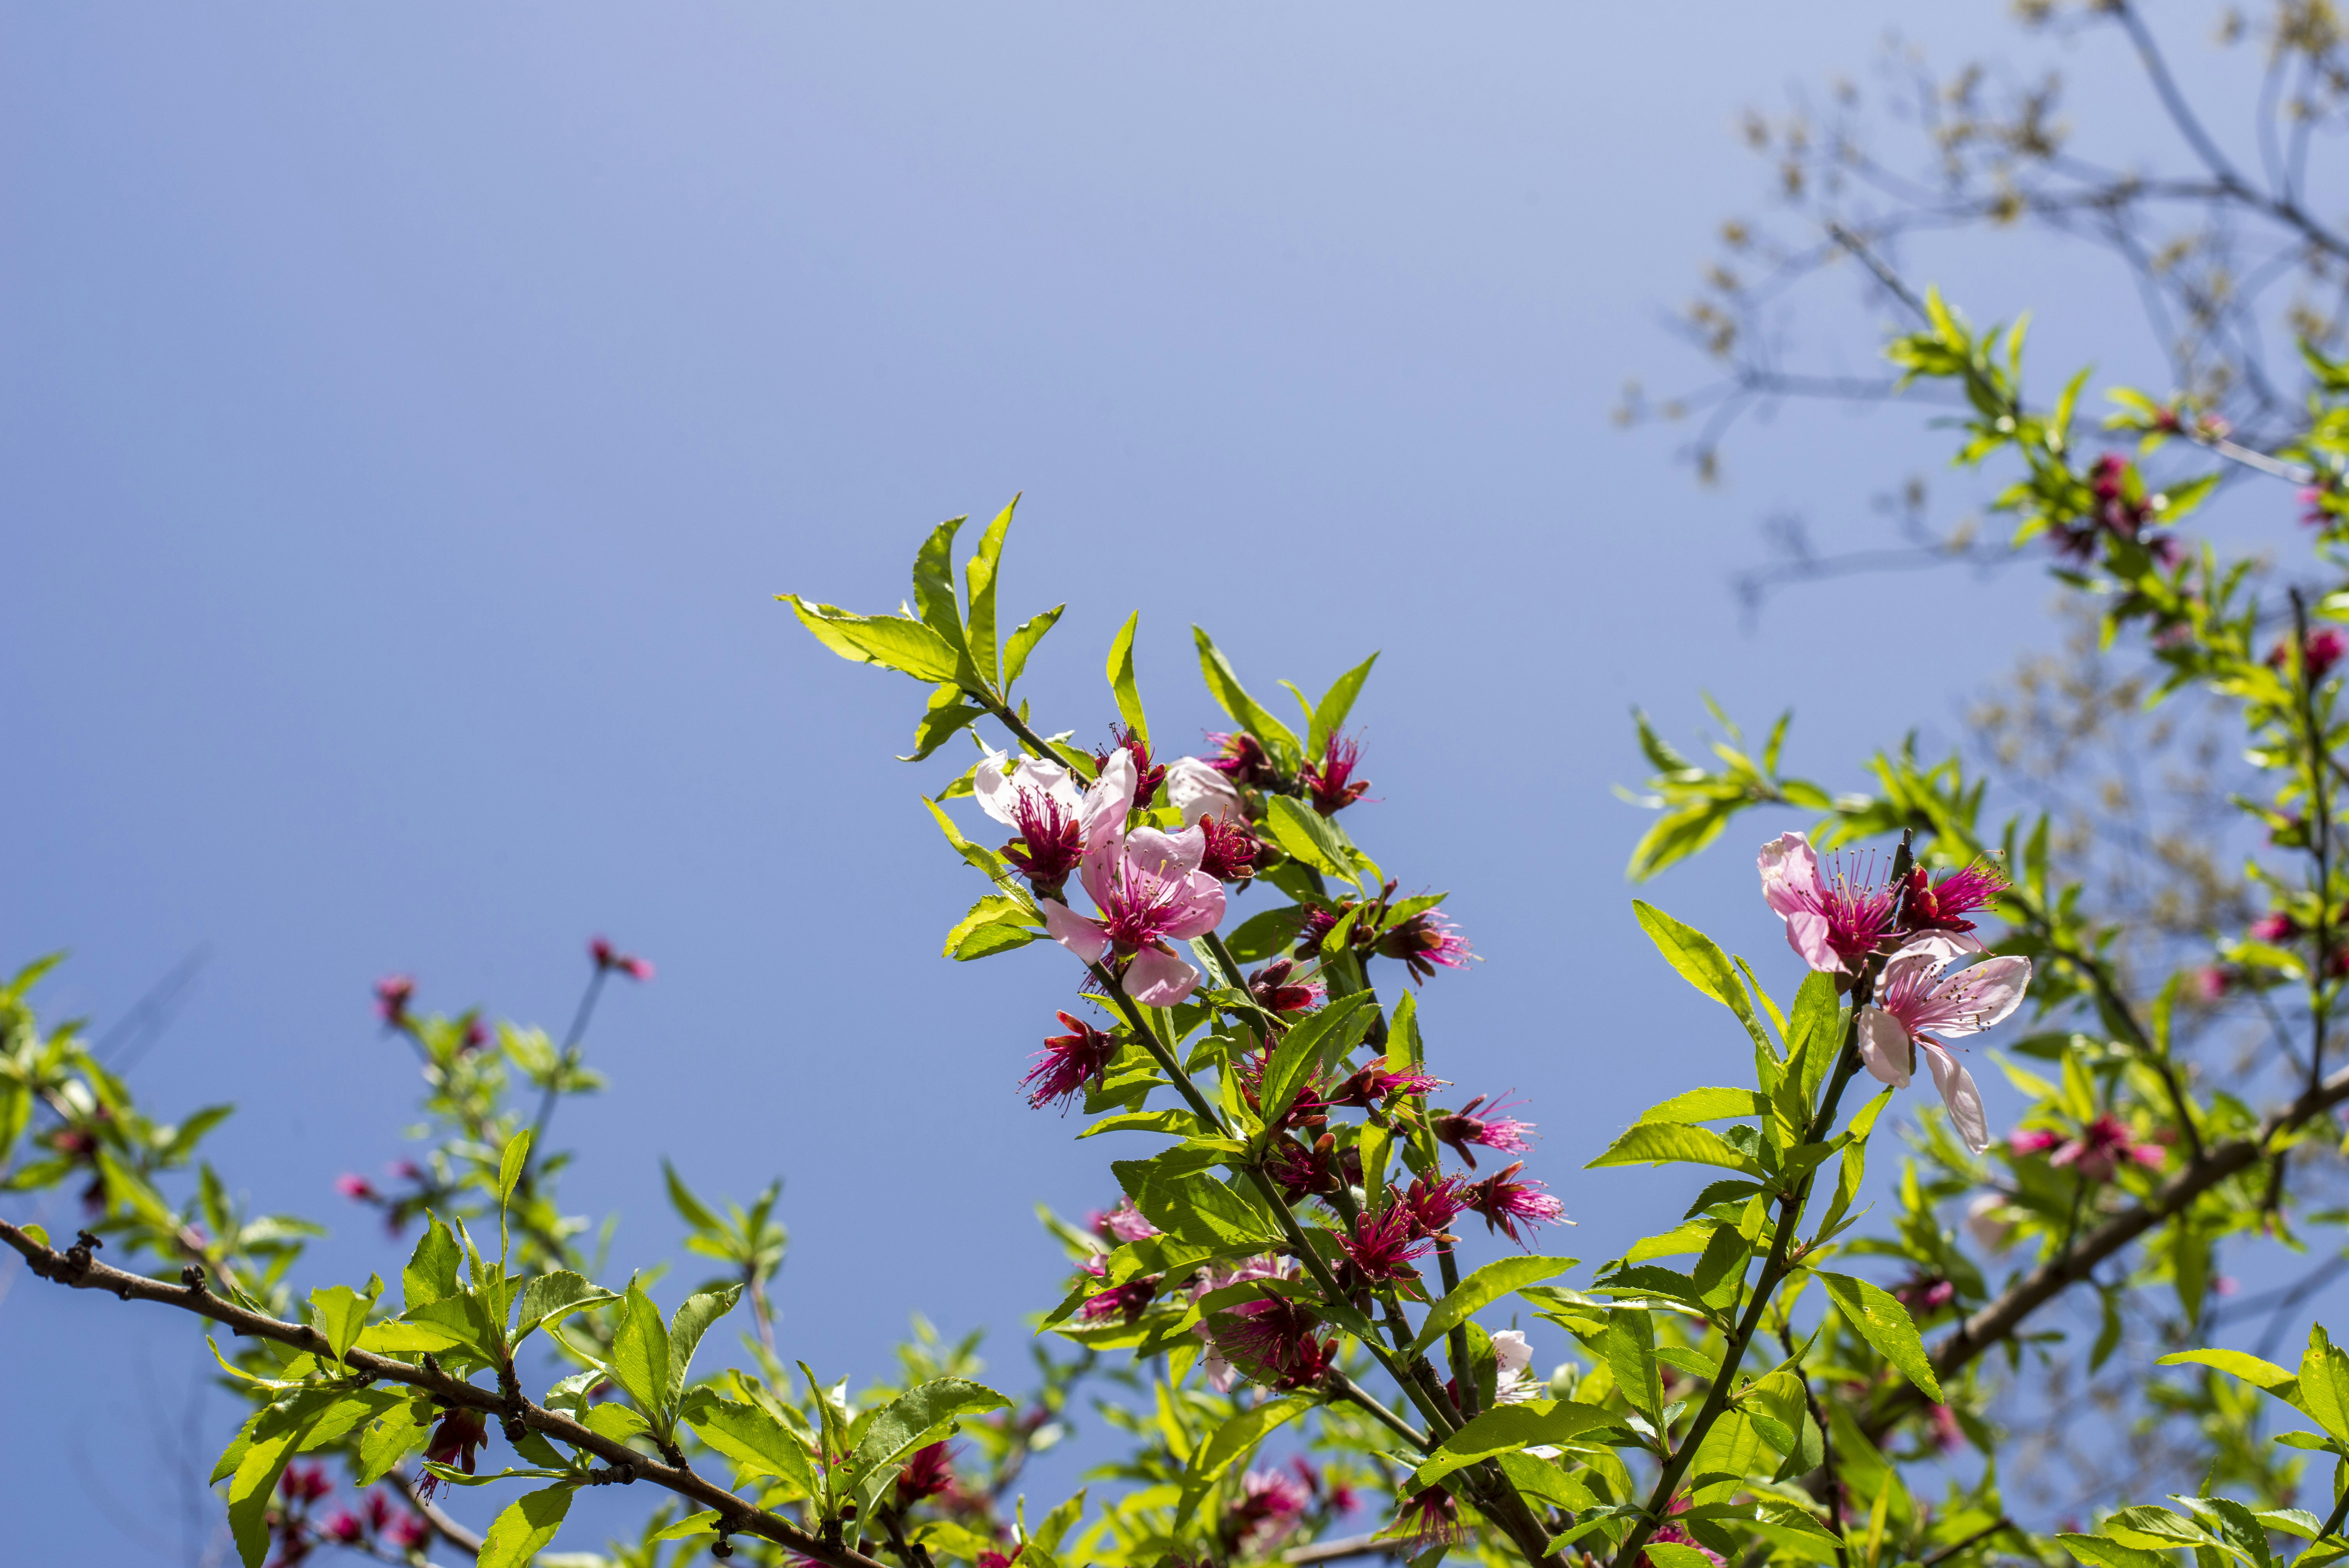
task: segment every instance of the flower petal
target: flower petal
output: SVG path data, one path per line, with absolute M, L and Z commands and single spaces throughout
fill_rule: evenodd
M 1914 1068 L 1914 1050 L 1908 1030 L 1894 1015 L 1871 1004 L 1861 1008 L 1857 1040 L 1864 1066 L 1878 1081 L 1905 1088 L 1910 1081 Z
M 1928 1037 L 1918 1040 L 1951 1119 L 1953 1128 L 1971 1150 L 1979 1155 L 1986 1150 L 1990 1143 L 1985 1109 L 1977 1088 L 1970 1073 L 1944 1047 Z
M 1764 898 L 1770 908 L 1785 917 L 1800 910 L 1816 907 L 1823 899 L 1825 891 L 1816 853 L 1803 832 L 1788 832 L 1764 845 L 1757 858 Z
M 2002 956 L 1972 965 L 1942 980 L 1929 1002 L 1935 1017 L 1930 1026 L 1948 1036 L 1965 1036 L 1993 1026 L 2012 1015 L 2020 1005 L 2031 979 L 2032 966 L 2027 957 Z
M 1097 963 L 1111 946 L 1110 939 L 1100 923 L 1078 914 L 1062 902 L 1042 898 L 1039 903 L 1048 933 L 1052 938 L 1086 963 Z
M 1131 753 L 1121 746 L 1112 753 L 1095 781 L 1083 797 L 1078 811 L 1087 854 L 1123 838 L 1125 822 L 1133 806 L 1137 779 Z
M 1201 976 L 1197 969 L 1169 952 L 1152 945 L 1137 951 L 1121 984 L 1129 998 L 1144 1006 L 1174 1006 L 1186 998 L 1197 985 Z
M 1192 872 L 1183 881 L 1181 892 L 1171 912 L 1164 931 L 1171 939 L 1186 940 L 1205 935 L 1218 927 L 1226 911 L 1226 893 L 1222 884 L 1204 872 Z
M 1203 817 L 1211 816 L 1234 823 L 1245 820 L 1245 803 L 1239 790 L 1223 772 L 1203 759 L 1185 756 L 1168 764 L 1165 783 L 1168 801 L 1179 810 L 1185 826 L 1195 826 Z
M 1016 787 L 1001 767 L 1009 754 L 989 748 L 973 774 L 974 799 L 986 814 L 1007 826 L 1017 826 L 1012 808 L 1016 800 Z
M 1505 1377 L 1525 1373 L 1531 1366 L 1532 1351 L 1525 1335 L 1519 1330 L 1502 1330 L 1491 1334 L 1490 1340 L 1495 1356 L 1498 1373 Z
M 1127 836 L 1125 852 L 1129 861 L 1137 868 L 1162 881 L 1174 881 L 1198 871 L 1204 856 L 1205 831 L 1194 825 L 1172 836 L 1152 827 L 1136 829 Z
M 1814 911 L 1799 910 L 1785 915 L 1788 944 L 1812 970 L 1828 973 L 1841 973 L 1845 966 L 1829 942 L 1831 927 L 1826 914 Z

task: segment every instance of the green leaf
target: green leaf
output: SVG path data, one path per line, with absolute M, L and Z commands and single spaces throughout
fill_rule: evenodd
M 725 1225 L 683 1182 L 667 1158 L 663 1158 L 662 1164 L 667 1192 L 674 1209 L 696 1231 L 711 1233 L 724 1231 Z
M 1754 1012 L 1750 997 L 1729 959 L 1709 937 L 1642 901 L 1634 900 L 1635 917 L 1672 966 L 1697 989 L 1728 1007 L 1743 1024 L 1759 1051 L 1775 1053 Z
M 1712 1559 L 1713 1554 L 1692 1546 L 1672 1542 L 1650 1542 L 1642 1550 L 1648 1561 L 1656 1568 L 1714 1568 Z
M 1765 1174 L 1760 1164 L 1707 1129 L 1682 1124 L 1642 1122 L 1629 1129 L 1585 1168 L 1636 1163 L 1656 1164 L 1680 1162 L 1718 1166 L 1758 1176 Z
M 1431 1310 L 1411 1348 L 1413 1354 L 1423 1352 L 1448 1332 L 1451 1327 L 1523 1286 L 1557 1277 L 1573 1268 L 1579 1260 L 1561 1257 L 1524 1256 L 1501 1259 L 1475 1269 Z
M 1354 879 L 1353 856 L 1330 820 L 1287 795 L 1274 795 L 1268 798 L 1265 827 L 1272 838 L 1287 852 L 1324 874 Z
M 309 1298 L 312 1324 L 329 1342 L 335 1361 L 342 1361 L 363 1330 L 373 1305 L 382 1287 L 380 1278 L 372 1281 L 373 1290 L 364 1295 L 346 1285 L 336 1285 L 313 1291 Z
M 1346 1042 L 1333 1053 L 1340 1057 L 1363 1037 L 1377 1011 L 1373 995 L 1367 992 L 1358 992 L 1332 1000 L 1289 1030 L 1275 1051 L 1259 1087 L 1259 1111 L 1268 1125 L 1278 1119 L 1292 1104 L 1299 1090 L 1327 1060 L 1339 1041 Z
M 1058 621 L 1066 607 L 1064 603 L 1030 617 L 1014 629 L 1006 641 L 1003 655 L 1002 686 L 1006 690 L 1024 674 L 1026 664 L 1033 649 Z
M 1313 709 L 1306 749 L 1309 755 L 1319 756 L 1324 752 L 1329 738 L 1341 727 L 1379 655 L 1375 652 L 1361 664 L 1343 675 L 1331 686 Z
M 662 1409 L 662 1399 L 670 1386 L 668 1334 L 657 1307 L 632 1279 L 627 1286 L 615 1333 L 610 1368 L 616 1379 L 635 1400 L 639 1409 L 657 1422 Z
M 944 682 L 936 686 L 916 726 L 914 752 L 898 757 L 899 761 L 920 761 L 929 757 L 956 734 L 984 715 L 985 710 L 962 701 L 962 687 L 956 682 Z
M 1202 627 L 1193 626 L 1204 677 L 1211 694 L 1224 711 L 1264 745 L 1277 767 L 1285 771 L 1294 768 L 1301 757 L 1298 737 L 1247 694 L 1226 659 Z
M 1771 1111 L 1769 1102 L 1754 1090 L 1710 1087 L 1688 1090 L 1645 1111 L 1639 1120 L 1644 1124 L 1682 1124 L 1766 1115 Z
M 1265 1401 L 1224 1421 L 1193 1455 L 1183 1481 L 1182 1501 L 1177 1517 L 1177 1529 L 1187 1523 L 1208 1491 L 1222 1476 L 1253 1451 L 1274 1429 L 1315 1408 L 1319 1399 L 1309 1396 L 1294 1395 Z
M 1519 1404 L 1504 1405 L 1475 1417 L 1445 1439 L 1418 1469 L 1413 1482 L 1423 1488 L 1459 1470 L 1501 1453 L 1519 1451 L 1533 1446 L 1560 1444 L 1582 1432 L 1614 1424 L 1619 1418 L 1601 1406 L 1562 1400 L 1537 1399 Z
M 965 575 L 968 616 L 965 641 L 972 664 L 983 681 L 1000 686 L 1003 683 L 999 670 L 997 646 L 997 586 L 1001 550 L 1019 500 L 1017 494 L 982 533 L 974 553 L 966 565 Z
M 1618 1386 L 1631 1405 L 1653 1419 L 1658 1418 L 1663 1404 L 1661 1378 L 1656 1358 L 1652 1321 L 1645 1310 L 1616 1310 L 1609 1312 L 1607 1324 L 1599 1337 L 1599 1350 L 1608 1362 Z
M 360 1435 L 357 1463 L 352 1480 L 360 1487 L 372 1486 L 409 1454 L 424 1447 L 439 1414 L 429 1403 L 415 1398 L 405 1398 L 367 1424 Z
M 737 1283 L 719 1289 L 698 1292 L 682 1303 L 668 1329 L 667 1394 L 672 1407 L 680 1397 L 698 1344 L 710 1325 L 731 1310 L 738 1302 L 744 1287 Z
M 960 650 L 964 645 L 964 630 L 957 602 L 952 570 L 952 543 L 966 516 L 957 516 L 936 526 L 917 552 L 912 572 L 915 612 L 920 622 L 934 631 L 950 648 Z
M 2094 1568 L 2171 1568 L 2172 1560 L 2162 1553 L 2130 1547 L 2105 1538 L 2085 1534 L 2058 1532 L 2054 1537 L 2075 1559 Z
M 1226 936 L 1226 944 L 1236 959 L 1243 963 L 1253 963 L 1270 958 L 1292 945 L 1302 927 L 1305 911 L 1302 905 L 1289 904 L 1258 911 Z
M 458 1289 L 458 1272 L 462 1255 L 453 1233 L 443 1221 L 432 1217 L 402 1273 L 404 1307 L 409 1312 L 455 1295 Z
M 740 1468 L 782 1479 L 811 1497 L 821 1495 L 811 1459 L 802 1440 L 767 1410 L 756 1405 L 722 1400 L 702 1389 L 686 1403 L 683 1418 L 704 1440 Z
M 1917 1329 L 1907 1309 L 1893 1296 L 1877 1285 L 1852 1276 L 1821 1272 L 1817 1276 L 1848 1323 L 1933 1403 L 1943 1403 L 1940 1387 Z
M 498 1187 L 498 1200 L 502 1205 L 507 1202 L 527 1163 L 533 1133 L 527 1128 L 518 1132 L 507 1142 L 502 1154 Z
M 571 1270 L 558 1270 L 533 1277 L 524 1284 L 520 1298 L 516 1339 L 577 1311 L 621 1297 Z
M 554 1538 L 567 1512 L 574 1488 L 566 1483 L 523 1494 L 498 1515 L 486 1533 L 478 1559 L 479 1568 L 522 1568 Z
M 2298 1379 L 2301 1407 L 2334 1439 L 2349 1443 L 2349 1357 L 2332 1344 L 2323 1326 L 2313 1326 Z
M 942 954 L 962 961 L 1024 946 L 1042 935 L 1037 913 L 1024 900 L 999 892 L 982 896 L 947 934 Z
M 935 1428 L 959 1416 L 1010 1407 L 1012 1401 L 997 1391 L 968 1379 L 949 1377 L 933 1380 L 916 1387 L 882 1408 L 860 1440 L 840 1483 L 843 1491 L 852 1489 L 880 1468 L 896 1461 Z
M 2273 1364 L 2242 1352 L 2222 1349 L 2198 1349 L 2163 1356 L 2155 1363 L 2161 1366 L 2196 1364 L 2212 1367 L 2261 1388 L 2272 1390 L 2294 1382 L 2295 1375 Z
M 917 620 L 901 616 L 862 616 L 832 605 L 803 601 L 797 594 L 777 596 L 792 605 L 803 624 L 827 646 L 845 657 L 897 670 L 928 685 L 958 680 L 960 661 L 956 648 L 935 630 Z
M 1128 727 L 1148 746 L 1147 723 L 1135 678 L 1132 646 L 1138 624 L 1139 611 L 1133 613 L 1113 640 L 1108 658 L 1106 673 L 1121 715 Z M 1147 802 L 1137 800 L 1136 805 L 1147 806 Z
M 254 1424 L 243 1453 L 229 1482 L 229 1518 L 235 1544 L 246 1568 L 262 1568 L 272 1540 L 266 1516 L 280 1480 L 311 1427 L 338 1396 L 331 1390 L 314 1390 L 296 1395 L 290 1402 L 264 1411 Z

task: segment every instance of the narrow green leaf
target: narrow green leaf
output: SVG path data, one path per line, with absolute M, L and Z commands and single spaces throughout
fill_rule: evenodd
M 1880 1287 L 1853 1276 L 1822 1272 L 1817 1276 L 1847 1322 L 1935 1405 L 1943 1402 L 1940 1387 L 1912 1318 L 1902 1304 Z
M 1414 1354 L 1423 1352 L 1457 1325 L 1493 1303 L 1526 1285 L 1557 1277 L 1577 1265 L 1577 1258 L 1522 1256 L 1501 1259 L 1477 1268 L 1432 1308 L 1411 1348 Z
M 1709 1130 L 1689 1125 L 1644 1122 L 1629 1129 L 1585 1168 L 1598 1168 L 1619 1164 L 1683 1162 L 1718 1166 L 1758 1176 L 1765 1174 L 1759 1164 Z
M 1728 1007 L 1744 1026 L 1758 1050 L 1775 1053 L 1761 1026 L 1741 978 L 1726 955 L 1709 937 L 1642 901 L 1634 900 L 1635 917 L 1672 966 L 1697 989 Z
M 1064 603 L 1032 616 L 1017 626 L 1006 640 L 1002 659 L 1002 687 L 1006 691 L 1024 675 L 1025 666 L 1034 648 L 1057 622 L 1065 609 Z
M 2193 1364 L 2209 1366 L 2264 1389 L 2275 1389 L 2293 1382 L 2296 1375 L 2273 1364 L 2242 1352 L 2222 1349 L 2198 1349 L 2168 1355 L 2158 1359 L 2157 1366 Z
M 845 657 L 894 669 L 930 685 L 959 679 L 961 659 L 957 647 L 923 622 L 902 616 L 862 616 L 829 604 L 803 601 L 796 594 L 782 594 L 779 599 L 791 604 L 802 624 L 827 646 Z
M 1107 660 L 1106 673 L 1119 710 L 1127 727 L 1147 745 L 1148 741 L 1147 723 L 1134 674 L 1133 645 L 1139 616 L 1138 610 L 1131 614 L 1113 640 Z
M 533 1134 L 528 1128 L 518 1132 L 507 1142 L 502 1154 L 498 1187 L 498 1199 L 501 1204 L 508 1202 L 527 1162 Z
M 1287 795 L 1274 795 L 1268 798 L 1265 827 L 1282 850 L 1324 874 L 1352 879 L 1356 876 L 1352 853 L 1331 823 L 1311 809 Z
M 523 1495 L 498 1515 L 484 1536 L 478 1560 L 479 1568 L 523 1568 L 554 1539 L 567 1513 L 574 1488 L 568 1484 L 559 1484 Z
M 819 1491 L 811 1459 L 802 1440 L 767 1410 L 756 1405 L 721 1400 L 702 1389 L 686 1403 L 683 1418 L 709 1446 L 724 1454 L 740 1468 L 789 1480 L 807 1496 L 818 1496 Z
M 997 644 L 997 586 L 1002 546 L 1019 498 L 1016 495 L 983 532 L 965 572 L 966 593 L 968 610 L 965 642 L 972 663 L 982 680 L 999 688 L 1003 683 L 999 668 Z
M 632 1279 L 627 1286 L 615 1335 L 610 1368 L 615 1377 L 636 1402 L 639 1409 L 657 1423 L 662 1414 L 662 1400 L 669 1387 L 669 1337 L 658 1308 Z
M 1200 656 L 1202 672 L 1212 696 L 1227 715 L 1256 737 L 1270 755 L 1276 766 L 1286 771 L 1294 768 L 1302 758 L 1297 736 L 1247 693 L 1228 662 L 1204 629 L 1194 625 L 1195 641 Z
M 678 1309 L 668 1329 L 667 1395 L 672 1408 L 680 1398 L 695 1351 L 709 1326 L 730 1311 L 739 1300 L 744 1286 L 736 1283 L 719 1289 L 698 1292 L 688 1298 Z
M 1285 1113 L 1302 1087 L 1333 1053 L 1341 1056 L 1361 1038 L 1377 1012 L 1374 996 L 1364 991 L 1334 999 L 1289 1030 L 1276 1049 L 1259 1086 L 1259 1112 L 1268 1125 Z
M 1379 655 L 1375 653 L 1338 678 L 1313 708 L 1307 747 L 1307 754 L 1318 757 L 1324 752 L 1329 738 L 1342 727 Z
M 1753 1117 L 1769 1114 L 1770 1103 L 1761 1095 L 1751 1089 L 1707 1087 L 1690 1089 L 1645 1111 L 1639 1119 L 1641 1123 L 1681 1124 Z

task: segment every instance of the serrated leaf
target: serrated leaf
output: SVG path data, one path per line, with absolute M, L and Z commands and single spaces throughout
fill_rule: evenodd
M 708 1327 L 732 1309 L 745 1288 L 738 1283 L 717 1289 L 697 1292 L 681 1305 L 671 1323 L 668 1332 L 667 1397 L 671 1407 L 680 1398 L 694 1354 Z
M 1419 1468 L 1413 1478 L 1414 1486 L 1425 1487 L 1459 1470 L 1501 1453 L 1519 1451 L 1530 1447 L 1562 1443 L 1582 1432 L 1614 1424 L 1619 1418 L 1600 1406 L 1567 1400 L 1537 1399 L 1496 1408 L 1475 1417 L 1448 1437 Z
M 684 1418 L 706 1442 L 741 1468 L 781 1479 L 794 1485 L 807 1497 L 820 1495 L 812 1460 L 802 1440 L 767 1410 L 756 1405 L 722 1400 L 701 1389 L 685 1406 Z
M 1358 992 L 1332 1000 L 1290 1029 L 1277 1047 L 1259 1085 L 1259 1113 L 1268 1125 L 1278 1120 L 1292 1104 L 1299 1089 L 1333 1056 L 1341 1057 L 1362 1038 L 1377 1011 L 1372 994 Z
M 609 1367 L 616 1380 L 635 1399 L 639 1409 L 657 1422 L 663 1408 L 662 1401 L 670 1385 L 668 1334 L 658 1308 L 632 1279 L 626 1289 L 615 1334 Z
M 409 1313 L 457 1294 L 458 1270 L 463 1256 L 452 1232 L 445 1222 L 432 1217 L 402 1272 L 404 1309 Z
M 574 1488 L 566 1483 L 523 1494 L 499 1514 L 485 1534 L 478 1560 L 479 1568 L 523 1568 L 554 1538 L 568 1511 Z
M 881 1468 L 897 1460 L 930 1430 L 959 1416 L 1010 1407 L 1012 1401 L 997 1391 L 968 1379 L 947 1377 L 921 1384 L 884 1406 L 864 1433 L 839 1483 L 843 1491 L 852 1490 Z
M 1411 1348 L 1413 1354 L 1423 1352 L 1451 1329 L 1486 1306 L 1526 1285 L 1551 1279 L 1570 1271 L 1579 1260 L 1561 1257 L 1521 1256 L 1500 1259 L 1475 1270 L 1432 1308 Z
M 1294 1395 L 1268 1399 L 1222 1422 L 1193 1455 L 1183 1480 L 1177 1528 L 1187 1523 L 1209 1489 L 1230 1470 L 1252 1452 L 1274 1429 L 1313 1409 L 1320 1401 L 1309 1396 Z
M 522 1290 L 518 1310 L 517 1338 L 580 1310 L 622 1298 L 571 1270 L 558 1270 L 530 1278 Z
M 936 630 L 918 620 L 902 616 L 862 616 L 829 604 L 804 601 L 797 594 L 781 594 L 778 600 L 790 603 L 803 624 L 825 645 L 844 657 L 900 671 L 927 685 L 957 680 L 960 662 L 957 650 Z
M 1934 1404 L 1943 1403 L 1940 1387 L 1912 1318 L 1905 1307 L 1883 1288 L 1853 1276 L 1822 1272 L 1817 1276 L 1847 1322 Z
M 1247 692 L 1227 660 L 1203 628 L 1193 626 L 1204 679 L 1219 707 L 1245 729 L 1256 737 L 1283 772 L 1294 768 L 1300 758 L 1299 738 Z
M 1690 1089 L 1641 1113 L 1640 1123 L 1680 1124 L 1746 1118 L 1769 1114 L 1770 1107 L 1764 1097 L 1751 1089 L 1711 1087 Z
M 1682 1124 L 1642 1122 L 1628 1130 L 1586 1167 L 1592 1169 L 1621 1164 L 1684 1162 L 1722 1167 L 1757 1176 L 1766 1174 L 1757 1162 L 1707 1129 Z
M 1775 1054 L 1757 1019 L 1742 980 L 1723 951 L 1706 935 L 1642 901 L 1634 900 L 1634 912 L 1640 924 L 1671 965 L 1695 987 L 1730 1009 L 1744 1027 L 1758 1050 Z
M 1108 657 L 1106 672 L 1120 714 L 1128 728 L 1148 745 L 1147 723 L 1134 674 L 1133 645 L 1140 614 L 1133 611 L 1114 638 Z M 1136 805 L 1146 806 L 1148 802 L 1137 800 Z
M 1355 875 L 1353 855 L 1329 820 L 1289 796 L 1274 794 L 1268 799 L 1265 828 L 1275 842 L 1289 854 L 1324 874 L 1352 880 Z

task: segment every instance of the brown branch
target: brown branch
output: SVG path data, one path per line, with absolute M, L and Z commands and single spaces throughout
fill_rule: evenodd
M 1311 1564 L 1365 1555 L 1406 1556 L 1411 1553 L 1411 1542 L 1406 1539 L 1381 1538 L 1374 1534 L 1362 1534 L 1316 1542 L 1283 1553 L 1278 1561 L 1290 1564 Z
M 471 1556 L 478 1556 L 484 1543 L 481 1536 L 456 1521 L 420 1491 L 415 1480 L 403 1470 L 396 1468 L 386 1473 L 435 1533 L 447 1544 Z
M 1944 1381 L 2016 1332 L 2027 1315 L 2074 1284 L 2088 1279 L 2095 1267 L 2224 1180 L 2255 1167 L 2269 1155 L 2271 1143 L 2349 1099 L 2349 1068 L 2343 1068 L 2305 1091 L 2289 1106 L 2267 1118 L 2255 1136 L 2232 1140 L 2209 1147 L 2150 1197 L 2105 1220 L 2055 1256 L 2050 1257 L 1969 1318 L 1931 1351 L 1936 1375 Z M 1871 1412 L 1861 1424 L 1871 1439 L 1879 1439 L 1922 1399 L 1905 1381 L 1889 1399 Z
M 519 1418 L 525 1427 L 631 1470 L 637 1477 L 721 1514 L 731 1533 L 758 1535 L 833 1568 L 887 1568 L 881 1562 L 812 1534 L 791 1522 L 753 1507 L 736 1495 L 683 1467 L 667 1465 L 564 1416 L 524 1399 L 519 1402 Z M 121 1298 L 172 1306 L 221 1323 L 240 1336 L 272 1340 L 323 1357 L 332 1354 L 327 1341 L 315 1330 L 243 1308 L 197 1286 L 171 1284 L 51 1249 L 6 1221 L 0 1221 L 0 1240 L 25 1258 L 35 1274 L 73 1289 L 106 1291 Z M 442 1373 L 354 1348 L 343 1359 L 352 1371 L 370 1380 L 398 1383 L 422 1389 L 444 1406 L 458 1406 L 501 1417 L 515 1412 L 498 1390 L 475 1386 Z

